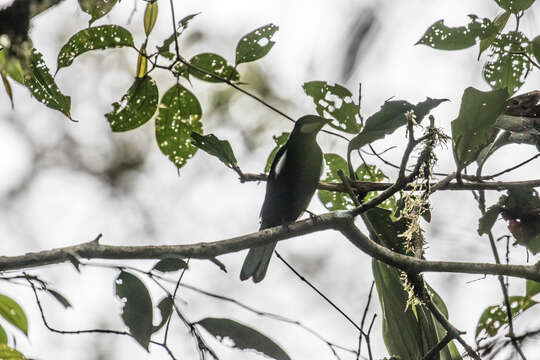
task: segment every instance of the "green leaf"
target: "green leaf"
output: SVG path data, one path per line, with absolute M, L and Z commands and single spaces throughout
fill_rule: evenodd
M 488 18 L 481 19 L 474 15 L 469 15 L 471 21 L 467 26 L 457 27 L 449 27 L 444 24 L 444 20 L 439 20 L 426 30 L 423 36 L 416 44 L 423 44 L 439 50 L 458 50 L 467 48 L 475 45 L 478 39 L 483 39 L 493 35 L 497 32 L 497 29 Z
M 506 25 L 511 14 L 510 12 L 506 11 L 496 16 L 494 20 L 493 19 L 493 24 L 496 28 L 496 32 L 495 32 L 489 36 L 484 38 L 480 41 L 478 59 L 481 55 L 491 45 L 496 38 L 498 34 L 502 32 L 502 31 Z
M 156 270 L 162 272 L 172 272 L 177 271 L 181 269 L 186 269 L 188 268 L 188 264 L 183 260 L 178 258 L 164 258 L 159 261 L 154 265 L 153 270 Z
M 152 1 L 148 1 L 146 7 L 143 22 L 146 36 L 148 37 L 151 32 L 153 29 L 157 20 L 158 12 L 159 10 L 158 5 L 158 1 L 156 0 L 150 0 Z
M 41 54 L 37 50 L 33 49 L 30 58 L 30 72 L 25 75 L 25 85 L 31 92 L 34 97 L 39 101 L 49 107 L 64 113 L 67 117 L 71 119 L 70 113 L 71 101 L 70 97 L 62 94 L 50 73 L 49 70 L 44 61 Z
M 492 142 L 496 136 L 497 130 L 492 126 L 499 115 L 504 111 L 505 103 L 508 94 L 505 89 L 495 90 L 488 92 L 483 92 L 471 87 L 464 90 L 462 98 L 459 115 L 451 124 L 454 155 L 456 163 L 460 169 L 472 162 L 475 161 L 481 150 Z
M 91 27 L 83 30 L 73 35 L 62 48 L 58 56 L 57 65 L 57 72 L 60 68 L 70 66 L 76 57 L 91 50 L 100 50 L 125 46 L 134 47 L 133 37 L 127 29 L 116 25 L 103 25 L 105 26 Z
M 90 15 L 92 17 L 89 21 L 89 26 L 95 21 L 110 12 L 116 4 L 118 0 L 79 0 L 79 5 L 83 11 Z
M 532 280 L 526 280 L 526 296 L 531 298 L 537 294 L 540 293 L 540 283 Z
M 12 89 L 6 74 L 4 72 L 0 72 L 0 77 L 1 75 L 2 80 L 6 93 L 8 96 L 9 97 L 12 109 L 14 108 L 13 95 Z
M 141 78 L 135 78 L 134 82 L 127 92 L 120 101 L 112 104 L 113 110 L 105 115 L 111 127 L 112 131 L 117 132 L 132 130 L 146 123 L 153 115 L 157 109 L 158 95 L 158 89 L 153 79 L 148 76 Z
M 240 64 L 255 61 L 265 56 L 271 49 L 275 43 L 272 39 L 273 36 L 279 27 L 271 23 L 254 30 L 241 38 L 236 47 L 236 67 Z
M 489 55 L 489 59 L 484 66 L 483 71 L 483 76 L 486 82 L 494 89 L 508 88 L 509 95 L 515 93 L 523 84 L 532 67 L 530 60 L 527 57 L 520 54 L 515 54 L 514 52 L 526 53 L 529 49 L 529 40 L 520 32 L 508 32 L 497 37 L 492 44 L 491 51 Z
M 8 340 L 8 338 L 7 334 L 2 326 L 0 326 L 0 345 L 4 345 L 7 344 Z
M 479 235 L 488 234 L 497 219 L 499 215 L 503 209 L 503 205 L 505 197 L 501 197 L 501 199 L 498 203 L 493 205 L 489 207 L 485 213 L 479 220 L 478 233 Z
M 0 344 L 0 359 L 7 360 L 26 360 L 26 357 L 21 353 L 5 344 Z
M 46 291 L 58 301 L 64 308 L 69 308 L 73 306 L 71 304 L 62 294 L 55 290 L 47 288 Z
M 540 36 L 536 36 L 531 42 L 530 46 L 530 50 L 538 62 L 540 62 Z
M 161 101 L 156 122 L 156 137 L 159 148 L 178 168 L 182 167 L 197 151 L 197 147 L 192 144 L 191 134 L 194 132 L 202 133 L 202 124 L 200 120 L 202 115 L 201 105 L 195 95 L 181 85 L 177 84 L 169 89 L 164 95 Z
M 289 132 L 284 132 L 278 136 L 273 136 L 274 142 L 275 140 L 276 145 L 268 157 L 265 168 L 264 172 L 269 174 L 271 166 L 271 165 L 280 147 L 282 146 L 288 141 L 290 134 Z
M 315 104 L 317 113 L 322 117 L 336 120 L 336 122 L 329 123 L 333 128 L 350 133 L 356 134 L 360 131 L 360 127 L 358 123 L 360 106 L 353 101 L 352 94 L 348 89 L 338 84 L 331 85 L 323 81 L 313 81 L 304 83 L 303 88 L 308 96 L 312 97 Z
M 398 236 L 407 230 L 407 222 L 403 219 L 393 221 L 391 217 L 392 211 L 380 208 L 372 208 L 365 212 L 366 223 L 369 227 L 370 237 L 379 244 L 395 252 L 406 255 L 408 253 L 405 248 L 403 242 L 403 238 Z
M 352 209 L 354 207 L 354 203 L 348 194 L 324 190 L 318 190 L 317 194 L 319 199 L 325 208 L 331 211 Z M 340 169 L 346 172 L 347 168 L 347 162 L 339 155 L 331 153 L 324 154 L 324 158 L 326 165 L 323 180 L 325 182 L 342 182 L 337 172 Z
M 25 313 L 18 303 L 9 297 L 5 295 L 0 294 L 0 315 L 6 320 L 22 331 L 26 335 L 28 335 L 28 322 Z
M 170 60 L 171 60 L 176 56 L 170 51 L 170 47 L 174 42 L 175 34 L 171 34 L 167 39 L 165 39 L 162 45 L 156 47 L 160 55 Z M 187 16 L 180 20 L 176 32 L 176 36 L 179 37 L 188 26 L 189 22 L 196 16 L 201 13 L 196 13 Z
M 156 332 L 162 328 L 166 323 L 172 314 L 174 302 L 171 296 L 166 296 L 159 302 L 158 307 L 159 310 L 161 315 L 161 319 L 160 323 L 156 326 L 153 326 L 152 333 Z
M 201 53 L 191 58 L 190 63 L 198 68 L 210 73 L 218 76 L 221 78 L 235 82 L 239 80 L 240 75 L 235 68 L 227 64 L 227 60 L 219 55 L 211 53 Z M 222 82 L 219 78 L 198 70 L 192 67 L 187 67 L 190 74 L 201 80 L 217 83 Z
M 493 305 L 486 308 L 482 314 L 477 324 L 475 335 L 476 339 L 484 332 L 491 337 L 495 336 L 501 328 L 508 323 L 508 318 L 506 308 L 504 305 Z M 509 299 L 513 317 L 517 316 L 518 314 L 535 305 L 537 302 L 526 296 L 510 296 Z
M 115 290 L 116 294 L 122 301 L 124 305 L 122 311 L 122 318 L 125 324 L 129 329 L 130 333 L 140 345 L 148 351 L 148 347 L 153 327 L 152 320 L 153 315 L 152 302 L 148 291 L 143 282 L 134 275 L 122 270 L 115 282 Z
M 272 340 L 256 330 L 230 319 L 222 318 L 204 318 L 197 323 L 219 340 L 226 338 L 230 339 L 233 343 L 233 347 L 243 350 L 248 349 L 256 350 L 273 359 L 280 360 L 290 360 L 290 357 Z
M 415 105 L 405 101 L 389 101 L 385 102 L 379 111 L 368 118 L 361 133 L 354 137 L 349 144 L 349 152 L 353 150 L 358 149 L 376 140 L 384 138 L 387 135 L 392 133 L 400 127 L 407 123 L 405 113 L 413 109 L 416 118 L 416 122 L 420 123 L 425 116 L 434 108 L 448 99 L 432 99 L 428 97 L 426 100 Z
M 502 8 L 508 11 L 516 14 L 522 11 L 527 9 L 533 4 L 535 0 L 495 0 L 496 3 Z
M 194 132 L 191 135 L 194 141 L 194 145 L 204 151 L 211 155 L 215 156 L 228 167 L 231 168 L 235 167 L 237 164 L 237 160 L 230 144 L 227 140 L 220 140 L 214 134 L 204 135 L 204 136 Z

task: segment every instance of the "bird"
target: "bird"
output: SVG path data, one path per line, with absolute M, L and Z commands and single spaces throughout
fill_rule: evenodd
M 315 115 L 305 115 L 298 119 L 287 142 L 279 149 L 271 165 L 267 181 L 265 197 L 260 214 L 260 230 L 290 223 L 296 220 L 307 208 L 314 194 L 323 170 L 323 153 L 316 140 L 317 135 L 324 125 L 331 121 Z M 274 249 L 277 243 L 275 242 L 270 244 L 251 248 L 244 261 L 240 275 L 242 281 L 251 278 L 256 283 L 262 281 L 265 276 Z

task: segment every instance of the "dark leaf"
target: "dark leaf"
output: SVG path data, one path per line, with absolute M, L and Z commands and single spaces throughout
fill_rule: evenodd
M 92 50 L 100 50 L 125 46 L 134 47 L 133 38 L 130 32 L 125 28 L 115 25 L 103 25 L 105 26 L 91 27 L 83 30 L 72 36 L 59 52 L 57 63 L 57 71 L 61 68 L 71 65 L 74 59 L 78 56 Z
M 175 34 L 171 34 L 163 43 L 161 46 L 156 47 L 160 55 L 171 60 L 176 56 L 170 51 L 170 47 L 174 42 Z M 179 37 L 188 26 L 189 22 L 196 16 L 201 13 L 195 13 L 197 14 L 192 14 L 185 17 L 179 21 L 177 30 L 176 31 L 176 36 Z
M 153 79 L 147 75 L 142 78 L 135 78 L 134 82 L 126 94 L 122 98 L 119 102 L 112 103 L 113 110 L 105 115 L 113 131 L 118 132 L 132 130 L 146 123 L 152 117 L 156 110 L 158 99 L 158 89 Z
M 237 160 L 230 144 L 227 140 L 220 140 L 214 134 L 203 135 L 193 132 L 191 135 L 194 141 L 194 145 L 199 148 L 211 155 L 215 156 L 227 166 L 231 168 L 237 165 Z
M 350 133 L 356 134 L 360 131 L 360 127 L 358 123 L 359 119 L 359 113 L 360 107 L 353 101 L 352 94 L 349 90 L 338 84 L 331 85 L 323 81 L 313 81 L 304 83 L 303 88 L 306 94 L 312 98 L 316 106 L 316 110 L 319 115 L 328 119 L 333 119 L 336 121 L 329 124 L 334 128 Z
M 519 244 L 523 245 L 534 254 L 540 252 L 540 198 L 533 188 L 516 188 L 508 191 L 508 195 L 504 203 L 504 209 L 502 213 L 503 218 L 508 221 L 508 228 Z
M 483 92 L 470 87 L 464 90 L 462 98 L 459 115 L 451 124 L 453 145 L 455 161 L 459 168 L 463 168 L 470 163 L 476 160 L 481 150 L 490 144 L 495 138 L 497 131 L 493 126 L 498 116 L 503 112 L 506 98 L 508 97 L 506 89 L 495 90 L 488 92 Z
M 278 360 L 290 360 L 290 358 L 274 341 L 257 331 L 249 327 L 230 319 L 222 318 L 205 318 L 196 323 L 204 328 L 211 334 L 219 340 L 226 338 L 230 339 L 233 343 L 234 347 L 242 350 L 246 349 L 250 349 L 258 351 L 271 358 Z
M 64 308 L 68 308 L 72 307 L 71 303 L 60 293 L 54 290 L 50 289 L 46 289 L 46 291 L 56 299 Z
M 236 60 L 235 62 L 236 66 L 240 64 L 255 61 L 265 56 L 271 49 L 275 43 L 272 39 L 273 35 L 280 27 L 270 23 L 252 31 L 241 38 L 238 43 L 236 49 Z
M 265 173 L 269 173 L 270 171 L 271 165 L 280 147 L 282 146 L 288 141 L 290 134 L 289 132 L 283 132 L 281 135 L 277 136 L 273 136 L 273 138 L 276 144 L 276 146 L 272 151 L 269 156 L 266 163 L 265 169 Z
M 91 16 L 89 23 L 90 25 L 95 21 L 110 12 L 116 4 L 118 0 L 79 0 L 79 5 L 83 11 Z
M 223 81 L 218 78 L 209 74 L 211 74 L 215 74 L 221 78 L 235 82 L 239 80 L 240 76 L 237 70 L 233 67 L 227 64 L 227 61 L 219 55 L 211 53 L 204 53 L 193 56 L 190 61 L 190 63 L 200 69 L 205 70 L 208 74 L 193 67 L 188 67 L 189 73 L 200 80 L 217 83 Z
M 173 301 L 172 297 L 168 296 L 159 301 L 158 308 L 159 310 L 161 315 L 161 319 L 160 323 L 156 326 L 153 326 L 152 333 L 156 332 L 162 328 L 167 322 L 171 315 L 173 310 L 174 301 Z
M 496 31 L 489 36 L 484 38 L 480 41 L 478 59 L 481 55 L 491 45 L 496 38 L 498 34 L 502 32 L 502 31 L 506 25 L 511 14 L 510 12 L 506 11 L 496 16 L 493 22 L 494 27 L 495 25 Z
M 479 235 L 488 234 L 498 217 L 502 210 L 505 197 L 501 197 L 501 200 L 496 204 L 488 208 L 484 215 L 479 219 L 478 233 Z
M 26 335 L 28 335 L 28 321 L 24 311 L 19 304 L 9 297 L 5 295 L 0 294 L 0 315 L 6 320 L 22 331 Z
M 156 270 L 162 272 L 172 272 L 177 271 L 181 269 L 186 269 L 188 268 L 188 264 L 183 260 L 178 258 L 164 258 L 159 261 L 154 265 L 153 270 Z
M 495 0 L 495 1 L 499 6 L 508 11 L 516 14 L 522 11 L 527 9 L 533 4 L 535 0 Z
M 531 42 L 530 46 L 530 50 L 538 62 L 540 62 L 540 36 L 536 36 Z
M 125 324 L 129 329 L 130 333 L 140 345 L 148 351 L 148 347 L 153 327 L 152 320 L 153 314 L 151 298 L 143 282 L 134 275 L 128 272 L 122 271 L 117 278 L 115 283 L 116 295 L 121 299 L 124 304 L 122 312 L 122 318 Z
M 540 293 L 540 282 L 538 282 L 531 280 L 526 280 L 526 296 L 531 298 L 537 294 Z
M 202 124 L 201 122 L 202 110 L 199 102 L 195 95 L 181 85 L 177 84 L 169 89 L 164 95 L 161 101 L 156 122 L 156 137 L 160 150 L 179 168 L 183 166 L 197 151 L 197 147 L 193 145 L 191 135 L 193 132 L 202 133 Z
M 508 317 L 506 307 L 502 305 L 493 305 L 486 308 L 482 314 L 477 324 L 475 335 L 476 339 L 484 332 L 491 337 L 496 336 L 500 328 L 508 324 Z M 525 310 L 538 303 L 526 296 L 510 296 L 509 299 L 512 310 L 512 314 L 514 317 Z
M 50 73 L 49 70 L 44 61 L 41 53 L 34 49 L 30 58 L 30 72 L 25 75 L 25 85 L 36 99 L 50 108 L 60 111 L 71 119 L 70 111 L 71 103 L 70 97 L 62 94 Z

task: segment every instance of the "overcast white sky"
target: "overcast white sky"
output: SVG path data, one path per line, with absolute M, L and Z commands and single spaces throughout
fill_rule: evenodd
M 137 56 L 129 48 L 83 55 L 70 67 L 60 71 L 56 79 L 62 91 L 72 96 L 72 115 L 80 122 L 74 123 L 33 100 L 26 89 L 14 84 L 15 108 L 12 112 L 7 96 L 0 96 L 0 197 L 4 200 L 0 216 L 0 236 L 5 256 L 86 242 L 103 232 L 103 243 L 124 245 L 151 244 L 175 244 L 216 240 L 256 231 L 265 184 L 240 184 L 235 174 L 201 151 L 177 175 L 174 166 L 161 154 L 153 139 L 154 125 L 150 122 L 134 132 L 111 135 L 104 115 L 131 85 Z M 467 86 L 489 90 L 481 76 L 481 62 L 476 62 L 477 48 L 456 52 L 439 52 L 424 46 L 412 46 L 432 23 L 440 19 L 453 26 L 466 24 L 468 13 L 493 18 L 499 10 L 493 1 L 442 0 L 416 1 L 219 1 L 176 1 L 177 19 L 201 11 L 184 35 L 202 32 L 203 38 L 192 37 L 186 50 L 186 58 L 203 51 L 217 52 L 233 63 L 235 43 L 242 35 L 270 21 L 280 27 L 273 50 L 258 63 L 274 93 L 290 102 L 277 104 L 295 117 L 314 112 L 311 100 L 304 95 L 301 86 L 305 81 L 322 80 L 343 84 L 356 94 L 359 82 L 363 83 L 362 113 L 368 116 L 390 97 L 417 102 L 429 97 L 451 99 L 433 112 L 439 125 L 448 132 L 458 111 L 461 94 Z M 210 262 L 192 261 L 184 282 L 236 299 L 259 309 L 295 318 L 338 344 L 354 348 L 358 337 L 353 327 L 296 278 L 278 261 L 273 261 L 266 279 L 260 284 L 239 281 L 238 275 L 244 252 L 221 257 L 228 269 L 227 275 Z M 280 243 L 280 252 L 356 320 L 360 321 L 371 279 L 370 259 L 338 235 L 328 231 Z M 51 323 L 61 329 L 121 328 L 120 305 L 112 295 L 114 271 L 85 267 L 80 275 L 66 263 L 38 271 L 71 301 L 75 308 L 65 311 L 51 299 L 42 299 Z M 167 359 L 166 353 L 154 347 L 148 355 L 130 338 L 97 335 L 65 336 L 50 333 L 43 327 L 29 290 L 6 285 L 1 290 L 23 304 L 30 319 L 30 340 L 20 337 L 17 344 L 26 355 L 41 359 Z M 292 129 L 290 123 L 248 98 L 238 95 L 226 114 L 202 115 L 206 130 L 231 141 L 243 171 L 260 173 L 273 146 L 271 135 Z M 428 258 L 450 260 L 491 261 L 487 240 L 476 235 L 478 211 L 470 193 L 444 193 L 433 196 L 433 222 L 427 226 Z M 332 358 L 325 344 L 297 327 L 254 315 L 236 307 L 182 289 L 186 312 L 192 321 L 206 316 L 229 317 L 251 325 L 275 339 L 295 359 Z M 476 276 L 429 274 L 427 279 L 448 304 L 452 323 L 468 333 L 466 337 L 472 344 L 475 325 L 484 307 L 501 301 L 500 289 L 494 277 L 468 284 Z M 51 69 L 55 70 L 57 53 L 70 35 L 87 26 L 88 16 L 79 9 L 76 1 L 66 1 L 34 20 L 30 35 Z M 117 188 L 73 165 L 73 158 L 81 160 L 85 168 L 99 173 L 120 144 L 126 144 L 126 155 L 141 154 L 146 161 L 140 172 L 127 173 L 119 179 Z M 350 78 L 342 79 L 342 65 L 354 23 L 371 10 L 377 18 L 368 43 L 362 46 Z M 124 0 L 107 16 L 95 24 L 115 23 L 131 29 L 138 45 L 143 41 L 142 19 L 145 3 L 139 1 L 132 23 L 127 24 L 134 0 Z M 486 174 L 506 168 L 535 153 L 534 147 L 510 146 L 486 166 Z M 195 359 L 193 343 L 179 322 L 172 327 L 171 344 L 179 359 Z M 170 34 L 168 2 L 161 0 L 159 18 L 149 47 L 159 43 Z M 211 108 L 212 92 L 225 90 L 225 85 L 209 85 L 193 80 L 193 92 L 199 96 L 204 109 Z M 398 160 L 405 133 L 401 132 L 375 144 L 379 151 L 397 144 L 397 149 L 385 154 L 389 160 Z M 373 349 L 378 359 L 387 355 L 382 342 L 378 299 L 372 308 L 379 316 L 373 331 Z M 257 354 L 236 352 L 210 340 L 223 359 L 258 359 Z M 538 5 L 523 21 L 523 29 L 531 39 L 539 33 L 533 15 L 538 13 Z M 537 166 L 533 165 L 505 177 L 514 180 L 538 177 Z M 439 171 L 451 171 L 454 162 L 449 149 L 441 149 Z M 343 152 L 343 146 L 326 135 L 318 137 L 325 151 Z M 31 172 L 37 158 L 31 143 L 47 156 L 46 167 Z M 155 76 L 162 94 L 174 82 L 164 73 Z M 540 79 L 537 71 L 519 92 L 536 89 Z M 513 251 L 514 261 L 526 261 L 523 249 Z M 319 213 L 325 210 L 315 198 L 309 209 Z M 510 293 L 521 294 L 522 282 L 513 282 Z M 499 235 L 505 234 L 505 223 L 495 225 Z M 392 169 L 380 166 L 388 176 L 396 175 Z M 163 296 L 152 288 L 155 303 Z M 148 269 L 152 262 L 135 264 Z M 241 65 L 240 73 L 249 67 Z

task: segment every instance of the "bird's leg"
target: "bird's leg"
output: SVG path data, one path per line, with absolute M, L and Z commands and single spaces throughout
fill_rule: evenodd
M 305 212 L 307 212 L 309 215 L 311 220 L 315 223 L 317 222 L 319 218 L 318 215 L 317 215 L 310 211 L 306 209 Z

